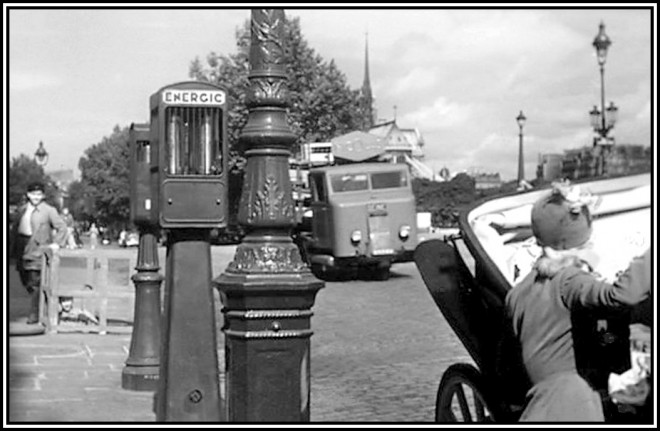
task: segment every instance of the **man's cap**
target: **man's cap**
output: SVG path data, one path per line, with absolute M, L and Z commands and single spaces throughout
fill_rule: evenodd
M 43 183 L 39 182 L 33 182 L 29 184 L 27 188 L 27 192 L 29 192 L 40 191 L 45 192 L 45 186 Z

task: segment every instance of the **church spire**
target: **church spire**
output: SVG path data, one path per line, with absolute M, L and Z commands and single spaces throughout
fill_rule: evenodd
M 370 80 L 369 66 L 368 45 L 368 32 L 365 32 L 365 66 L 364 79 L 361 91 L 362 95 L 363 108 L 365 113 L 366 121 L 367 119 L 366 129 L 369 130 L 374 124 L 375 113 L 373 107 L 373 98 Z
M 365 32 L 365 63 L 364 78 L 363 85 L 362 89 L 364 94 L 370 98 L 372 94 L 371 91 L 370 78 L 369 69 L 368 36 L 368 32 Z

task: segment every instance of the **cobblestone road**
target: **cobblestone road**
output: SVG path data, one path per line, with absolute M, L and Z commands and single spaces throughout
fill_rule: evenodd
M 413 263 L 394 265 L 392 278 L 384 282 L 351 281 L 340 283 L 331 282 L 318 294 L 311 325 L 316 333 L 312 338 L 312 403 L 311 415 L 313 421 L 357 421 L 418 422 L 433 421 L 436 391 L 443 371 L 454 362 L 472 362 L 467 353 L 445 321 L 426 289 Z

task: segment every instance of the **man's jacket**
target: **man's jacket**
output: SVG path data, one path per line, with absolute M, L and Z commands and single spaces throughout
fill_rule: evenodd
M 43 248 L 52 243 L 57 243 L 60 247 L 65 246 L 67 231 L 66 225 L 56 209 L 45 202 L 41 202 L 34 210 L 31 219 L 32 234 L 23 250 L 18 250 L 17 245 L 21 243 L 18 239 L 20 222 L 29 204 L 25 204 L 19 209 L 17 217 L 11 230 L 11 239 L 10 243 L 11 255 L 17 258 L 22 258 L 23 268 L 31 270 L 40 270 Z

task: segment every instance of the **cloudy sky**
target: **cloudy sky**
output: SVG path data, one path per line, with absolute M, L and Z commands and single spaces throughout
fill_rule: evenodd
M 612 42 L 605 67 L 606 104 L 613 100 L 620 110 L 615 132 L 617 142 L 650 145 L 651 135 L 652 82 L 655 78 L 655 57 L 651 45 L 655 8 L 542 8 L 534 5 L 524 8 L 430 7 L 414 8 L 408 5 L 397 8 L 305 9 L 285 8 L 287 15 L 300 17 L 303 34 L 312 48 L 326 60 L 334 59 L 354 89 L 361 86 L 364 76 L 365 35 L 368 31 L 371 82 L 379 119 L 396 121 L 401 128 L 418 128 L 425 140 L 426 163 L 437 172 L 446 165 L 453 172 L 472 169 L 500 173 L 505 180 L 516 178 L 519 129 L 515 118 L 522 109 L 527 119 L 524 129 L 526 177 L 533 178 L 538 155 L 591 144 L 592 135 L 588 112 L 596 104 L 600 105 L 600 75 L 592 42 L 602 21 Z M 41 140 L 51 155 L 46 170 L 75 169 L 84 150 L 111 133 L 114 126 L 148 121 L 148 97 L 164 85 L 188 79 L 188 66 L 195 57 L 205 58 L 209 52 L 235 53 L 235 30 L 251 15 L 248 9 L 238 6 L 233 9 L 37 9 L 6 9 L 5 76 L 9 99 L 5 98 L 5 123 L 8 127 L 5 162 L 22 153 L 32 155 Z

